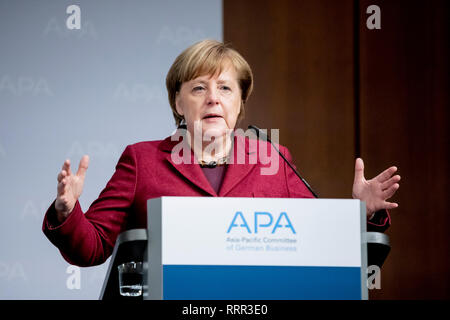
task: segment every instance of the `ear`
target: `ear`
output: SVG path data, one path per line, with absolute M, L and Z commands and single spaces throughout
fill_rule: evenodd
M 176 110 L 180 116 L 184 116 L 183 108 L 182 107 L 180 103 L 180 94 L 178 90 L 176 93 L 175 102 L 175 104 Z

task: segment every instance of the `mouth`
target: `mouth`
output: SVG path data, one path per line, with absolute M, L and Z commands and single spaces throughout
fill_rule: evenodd
M 222 118 L 222 116 L 218 114 L 212 113 L 208 113 L 210 114 L 206 114 L 202 119 L 204 120 L 205 119 L 217 119 Z

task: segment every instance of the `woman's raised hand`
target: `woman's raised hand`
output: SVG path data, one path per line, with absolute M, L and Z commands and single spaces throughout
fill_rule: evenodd
M 81 158 L 77 173 L 73 174 L 70 167 L 70 160 L 68 159 L 65 161 L 60 172 L 57 177 L 58 184 L 57 187 L 57 197 L 55 203 L 55 207 L 57 214 L 57 220 L 61 223 L 65 220 L 72 211 L 78 199 L 82 193 L 86 173 L 89 163 L 89 155 L 85 155 Z
M 400 175 L 393 175 L 398 169 L 394 166 L 390 167 L 382 172 L 374 178 L 370 180 L 366 180 L 364 176 L 364 164 L 362 158 L 357 158 L 355 164 L 355 173 L 352 194 L 353 198 L 362 200 L 366 202 L 366 212 L 369 219 L 372 215 L 372 214 L 381 209 L 390 209 L 397 208 L 399 204 L 386 201 L 393 196 L 399 187 Z

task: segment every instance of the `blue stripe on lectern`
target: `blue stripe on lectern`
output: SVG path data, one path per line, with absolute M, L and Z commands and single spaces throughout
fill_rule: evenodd
M 361 276 L 359 267 L 309 267 L 287 266 L 230 266 L 208 265 L 163 265 L 163 299 L 172 300 L 292 300 L 310 299 L 325 300 L 331 299 L 336 300 L 361 300 Z

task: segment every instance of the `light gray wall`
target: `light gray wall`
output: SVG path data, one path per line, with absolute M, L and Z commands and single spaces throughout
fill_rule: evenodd
M 222 0 L 165 0 L 139 1 L 95 0 L 61 1 L 28 0 L 6 1 L 0 0 L 0 280 L 0 299 L 98 299 L 109 260 L 99 267 L 74 269 L 62 258 L 59 252 L 45 237 L 41 230 L 44 213 L 56 195 L 56 177 L 65 159 L 70 158 L 76 170 L 82 154 L 90 154 L 90 164 L 80 202 L 84 211 L 95 200 L 108 181 L 125 146 L 139 141 L 161 139 L 169 135 L 175 127 L 168 103 L 164 82 L 166 74 L 175 57 L 190 44 L 205 38 L 222 39 Z M 73 3 L 81 7 L 81 30 L 69 30 L 66 26 L 66 8 Z M 80 289 L 70 289 L 74 274 L 80 271 Z

